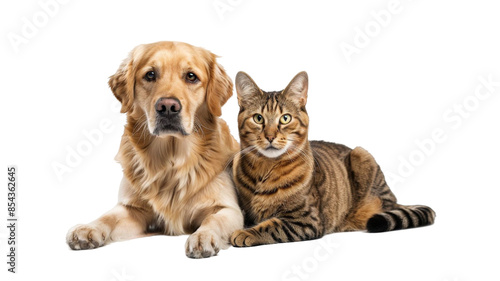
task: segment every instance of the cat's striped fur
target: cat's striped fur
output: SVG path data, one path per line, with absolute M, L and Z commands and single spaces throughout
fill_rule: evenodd
M 235 246 L 249 246 L 314 239 L 333 232 L 364 230 L 371 232 L 380 232 L 429 225 L 434 222 L 435 212 L 427 206 L 406 206 L 397 204 L 396 198 L 387 185 L 383 173 L 371 154 L 359 146 L 353 149 L 340 144 L 317 141 L 309 142 L 307 137 L 309 121 L 305 106 L 307 98 L 308 77 L 305 72 L 299 73 L 290 83 L 285 90 L 278 92 L 263 92 L 247 74 L 241 72 L 237 74 L 236 83 L 240 108 L 238 119 L 241 151 L 235 158 L 233 164 L 233 178 L 239 194 L 239 201 L 245 215 L 245 223 L 248 228 L 237 231 L 231 236 L 231 243 Z

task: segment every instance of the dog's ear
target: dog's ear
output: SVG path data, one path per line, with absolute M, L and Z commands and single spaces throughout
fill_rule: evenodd
M 120 101 L 122 105 L 120 113 L 125 113 L 131 110 L 133 105 L 134 97 L 135 77 L 135 72 L 134 61 L 137 56 L 138 51 L 142 46 L 138 46 L 131 51 L 126 59 L 122 62 L 117 71 L 114 75 L 110 76 L 108 83 L 112 91 L 116 98 Z
M 209 79 L 207 87 L 206 98 L 207 103 L 210 113 L 217 117 L 222 115 L 221 108 L 233 94 L 233 85 L 230 77 L 226 73 L 222 66 L 216 62 L 216 55 L 210 53 L 208 58 L 209 62 Z

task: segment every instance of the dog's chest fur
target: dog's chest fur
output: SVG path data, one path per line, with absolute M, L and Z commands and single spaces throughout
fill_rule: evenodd
M 223 152 L 216 156 L 214 151 L 205 151 L 198 141 L 180 140 L 173 137 L 168 140 L 156 140 L 143 149 L 138 149 L 130 140 L 122 140 L 123 151 L 118 159 L 124 168 L 124 174 L 133 187 L 134 201 L 140 201 L 140 205 L 148 205 L 157 216 L 157 221 L 153 223 L 161 226 L 165 233 L 171 235 L 177 235 L 189 233 L 191 228 L 189 220 L 197 210 L 195 206 L 191 206 L 199 192 L 203 192 L 203 188 L 223 170 L 224 166 L 216 167 L 210 164 L 214 157 L 224 157 Z M 220 164 L 226 161 L 221 159 Z

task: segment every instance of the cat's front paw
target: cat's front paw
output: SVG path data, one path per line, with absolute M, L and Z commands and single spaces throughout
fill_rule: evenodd
M 257 245 L 256 241 L 255 236 L 250 233 L 249 231 L 243 230 L 236 230 L 232 235 L 230 239 L 231 244 L 235 247 L 246 247 L 253 246 Z

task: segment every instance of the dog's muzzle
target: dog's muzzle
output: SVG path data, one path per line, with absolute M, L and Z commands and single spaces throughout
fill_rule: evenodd
M 181 118 L 180 114 L 182 110 L 182 105 L 178 99 L 174 98 L 161 98 L 155 103 L 156 117 L 156 126 L 152 134 L 158 135 L 165 134 L 178 134 L 187 135 L 181 123 Z

